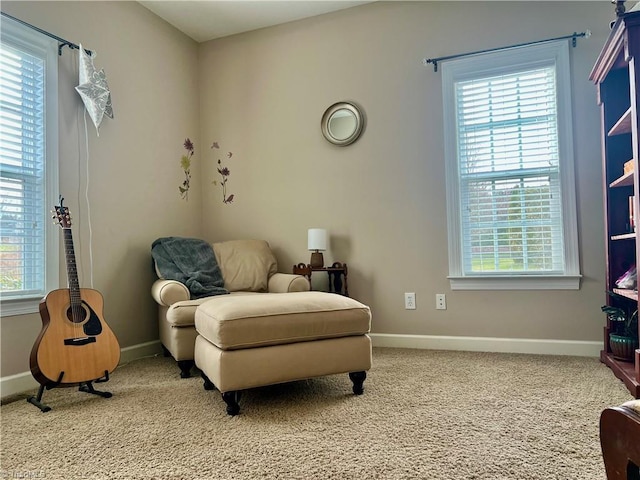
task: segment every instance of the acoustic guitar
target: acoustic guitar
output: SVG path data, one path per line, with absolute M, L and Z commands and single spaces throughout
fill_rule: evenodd
M 68 208 L 63 206 L 63 199 L 60 197 L 60 206 L 56 206 L 54 218 L 63 230 L 66 261 L 69 288 L 53 290 L 38 304 L 43 326 L 30 354 L 30 369 L 35 379 L 43 386 L 48 388 L 86 383 L 101 379 L 108 380 L 108 375 L 117 367 L 120 357 L 120 348 L 116 336 L 103 319 L 103 308 L 104 302 L 101 293 L 96 290 L 79 287 L 71 227 L 71 220 Z

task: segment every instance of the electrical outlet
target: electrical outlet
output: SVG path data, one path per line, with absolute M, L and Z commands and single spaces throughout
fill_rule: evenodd
M 441 310 L 446 310 L 446 298 L 445 294 L 436 294 L 436 309 Z
M 405 293 L 405 309 L 410 310 L 416 309 L 416 294 L 414 293 Z

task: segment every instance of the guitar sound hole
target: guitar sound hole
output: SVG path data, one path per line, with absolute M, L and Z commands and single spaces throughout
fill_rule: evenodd
M 71 306 L 68 308 L 66 313 L 69 320 L 74 323 L 82 323 L 87 319 L 88 313 L 83 305 L 76 306 Z

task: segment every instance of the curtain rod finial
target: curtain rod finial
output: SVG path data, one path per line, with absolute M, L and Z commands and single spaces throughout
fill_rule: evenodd
M 433 63 L 434 67 L 434 72 L 437 72 L 437 65 L 438 59 L 428 59 L 424 58 L 422 61 L 423 65 L 426 66 L 430 63 Z

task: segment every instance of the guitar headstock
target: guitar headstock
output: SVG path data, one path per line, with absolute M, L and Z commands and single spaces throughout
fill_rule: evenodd
M 63 202 L 64 198 L 60 196 L 60 205 L 55 207 L 55 213 L 52 218 L 53 218 L 55 222 L 63 228 L 71 228 L 71 219 L 68 207 L 63 206 Z

